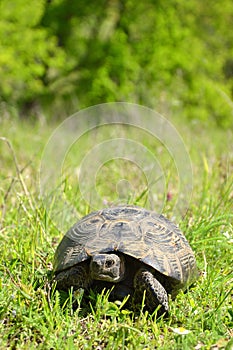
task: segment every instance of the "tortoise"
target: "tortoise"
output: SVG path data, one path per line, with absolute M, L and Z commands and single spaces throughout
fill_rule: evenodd
M 160 304 L 160 312 L 167 313 L 168 309 L 168 293 L 174 299 L 180 289 L 184 289 L 195 281 L 198 276 L 198 271 L 194 254 L 188 242 L 177 226 L 162 215 L 137 206 L 128 205 L 106 208 L 90 213 L 75 224 L 64 236 L 57 248 L 54 261 L 54 278 L 57 284 L 57 289 L 66 291 L 71 287 L 75 290 L 81 289 L 87 291 L 94 286 L 110 288 L 114 286 L 110 297 L 121 300 L 129 294 L 134 303 L 138 303 L 142 300 L 145 290 L 145 307 L 152 313 Z

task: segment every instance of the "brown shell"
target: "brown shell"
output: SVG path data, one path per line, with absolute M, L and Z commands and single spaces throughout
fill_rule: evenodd
M 106 208 L 102 210 L 91 213 L 80 220 L 69 230 L 63 238 L 58 247 L 55 254 L 55 272 L 62 271 L 79 263 L 86 260 L 97 253 L 115 252 L 120 252 L 126 254 L 139 260 L 165 275 L 174 278 L 180 285 L 184 286 L 188 283 L 197 278 L 197 268 L 194 254 L 188 242 L 177 226 L 164 217 L 146 209 L 135 206 L 117 206 L 119 207 Z

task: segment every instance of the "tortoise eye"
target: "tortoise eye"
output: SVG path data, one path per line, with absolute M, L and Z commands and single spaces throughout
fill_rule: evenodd
M 107 260 L 105 263 L 106 268 L 109 268 L 113 266 L 114 265 L 114 261 L 112 260 Z

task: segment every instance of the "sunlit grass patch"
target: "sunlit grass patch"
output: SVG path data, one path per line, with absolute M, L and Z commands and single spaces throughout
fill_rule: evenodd
M 34 127 L 29 124 L 23 128 L 17 121 L 12 130 L 7 132 L 7 126 L 3 127 L 2 134 L 7 137 L 12 147 L 4 140 L 0 140 L 1 155 L 0 214 L 0 237 L 1 241 L 0 262 L 0 348 L 25 349 L 66 348 L 97 349 L 149 349 L 153 348 L 168 349 L 209 349 L 214 346 L 219 349 L 230 347 L 230 340 L 233 335 L 233 272 L 232 268 L 233 244 L 233 180 L 232 176 L 233 162 L 231 146 L 224 153 L 220 152 L 221 146 L 217 137 L 214 151 L 208 150 L 207 137 L 211 138 L 210 131 L 199 140 L 199 145 L 187 142 L 192 160 L 194 179 L 192 200 L 185 216 L 178 223 L 195 252 L 200 270 L 200 278 L 188 291 L 179 293 L 176 299 L 170 302 L 170 312 L 168 317 L 157 318 L 142 309 L 138 314 L 117 302 L 108 301 L 108 293 L 93 294 L 85 301 L 85 296 L 69 294 L 65 295 L 55 290 L 50 284 L 54 252 L 63 234 L 53 223 L 45 210 L 37 186 L 37 172 L 43 146 L 47 139 L 47 133 L 37 127 L 38 134 L 33 142 Z M 111 194 L 113 180 L 118 181 L 122 175 L 118 161 L 105 171 L 98 179 L 98 189 L 102 195 L 106 194 L 109 202 L 115 199 Z M 81 214 L 86 214 L 90 209 L 75 192 L 72 183 L 68 183 L 67 198 L 73 201 Z M 136 166 L 130 174 L 130 164 L 124 165 L 128 178 L 139 190 L 139 197 L 143 192 L 138 182 Z M 165 215 L 173 217 L 173 203 L 167 202 Z M 170 170 L 171 180 L 175 185 L 174 172 Z M 136 196 L 128 200 L 138 205 Z M 25 144 L 25 136 L 30 142 Z M 197 150 L 202 144 L 201 153 Z M 108 181 L 111 175 L 110 188 Z

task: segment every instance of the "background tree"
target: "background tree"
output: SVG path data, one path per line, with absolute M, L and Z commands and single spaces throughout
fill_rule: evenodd
M 32 113 L 30 106 L 38 105 L 45 109 L 49 107 L 49 114 L 64 115 L 93 104 L 114 101 L 126 101 L 144 104 L 165 113 L 178 113 L 189 119 L 199 119 L 226 127 L 232 126 L 232 35 L 231 26 L 233 14 L 233 4 L 231 0 L 225 0 L 221 3 L 217 3 L 212 0 L 206 2 L 177 0 L 166 2 L 158 0 L 139 3 L 134 0 L 95 0 L 87 5 L 85 1 L 58 0 L 48 1 L 39 0 L 35 1 L 19 0 L 12 2 L 1 0 L 0 39 L 0 50 L 1 100 L 22 110 L 24 114 Z

